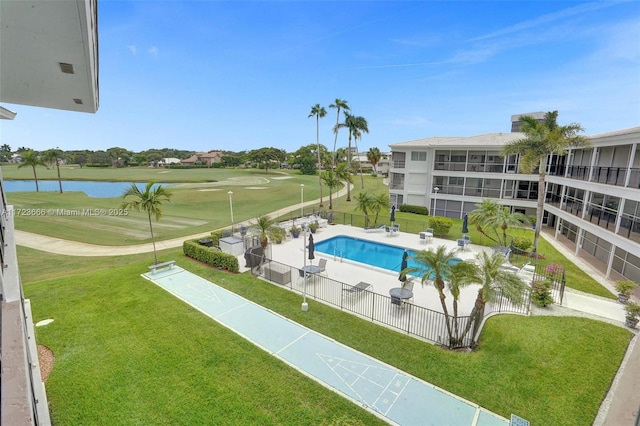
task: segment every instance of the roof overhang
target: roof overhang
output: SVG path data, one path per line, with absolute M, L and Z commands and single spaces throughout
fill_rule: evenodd
M 17 113 L 0 106 L 0 119 L 4 119 L 13 120 L 17 114 Z
M 33 0 L 0 0 L 0 101 L 6 103 L 34 106 L 73 111 L 96 113 L 99 104 L 98 67 L 97 0 L 67 0 L 63 1 Z

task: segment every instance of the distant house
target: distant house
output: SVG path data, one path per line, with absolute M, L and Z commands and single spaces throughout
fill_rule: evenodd
M 181 162 L 181 160 L 177 158 L 162 158 L 158 163 L 158 165 L 162 167 L 165 166 L 172 164 L 180 164 Z
M 215 152 L 202 153 L 198 153 L 186 159 L 180 161 L 180 164 L 185 165 L 205 164 L 210 167 L 214 163 L 219 163 L 224 155 L 220 152 L 214 151 Z
M 12 154 L 10 159 L 9 160 L 10 163 L 22 163 L 23 159 L 22 155 L 19 153 L 15 153 L 13 154 Z

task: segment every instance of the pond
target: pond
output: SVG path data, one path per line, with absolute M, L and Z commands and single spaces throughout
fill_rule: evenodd
M 63 192 L 83 192 L 88 196 L 94 198 L 108 198 L 121 197 L 124 192 L 131 186 L 131 182 L 86 181 L 82 181 L 62 180 L 62 184 Z M 35 192 L 35 180 L 4 180 L 4 187 L 6 192 Z M 59 192 L 59 182 L 56 180 L 38 180 L 38 184 L 40 192 Z M 135 183 L 142 190 L 146 185 L 146 183 Z M 168 185 L 163 183 L 157 185 Z

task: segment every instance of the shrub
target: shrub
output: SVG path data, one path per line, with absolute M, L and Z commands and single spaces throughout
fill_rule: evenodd
M 404 212 L 417 214 L 422 215 L 429 215 L 429 213 L 428 208 L 423 206 L 411 205 L 401 204 L 399 207 L 399 211 Z
M 542 281 L 534 281 L 532 289 L 531 299 L 534 304 L 539 307 L 545 307 L 550 304 L 554 302 L 550 289 L 551 289 L 551 281 L 547 279 Z
M 512 239 L 512 246 L 519 250 L 523 252 L 527 252 L 530 246 L 531 248 L 532 244 L 532 241 L 525 237 L 519 236 Z
M 446 236 L 449 232 L 449 231 L 453 224 L 453 220 L 451 218 L 435 216 L 429 219 L 429 227 L 434 229 L 434 236 Z
M 614 287 L 618 293 L 628 298 L 638 285 L 634 282 L 629 280 L 624 280 L 622 281 L 617 281 L 614 286 Z
M 216 231 L 212 231 L 211 234 L 211 238 L 214 246 L 219 246 L 219 241 L 223 236 L 221 229 Z
M 183 253 L 187 256 L 207 264 L 214 267 L 220 267 L 231 272 L 239 272 L 239 265 L 237 257 L 223 252 L 216 248 L 208 247 L 198 244 L 198 240 L 188 240 L 183 242 Z
M 284 229 L 280 227 L 274 226 L 269 229 L 269 237 L 273 243 L 279 244 L 282 243 L 285 238 L 286 234 L 286 233 Z

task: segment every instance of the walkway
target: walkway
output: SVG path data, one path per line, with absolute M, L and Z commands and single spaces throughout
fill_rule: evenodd
M 143 276 L 216 321 L 324 386 L 349 399 L 390 423 L 401 425 L 452 425 L 503 426 L 509 424 L 508 420 L 435 386 L 410 375 L 365 354 L 357 351 L 262 307 L 179 267 L 174 267 L 151 273 L 147 273 Z

